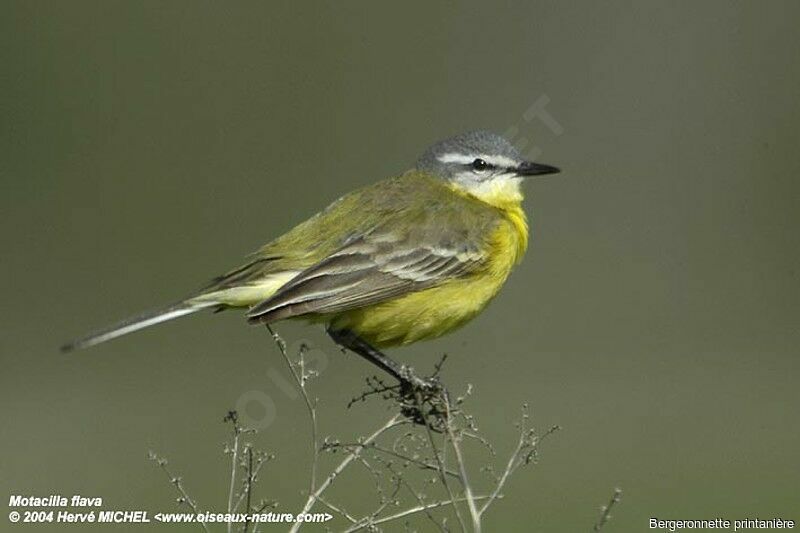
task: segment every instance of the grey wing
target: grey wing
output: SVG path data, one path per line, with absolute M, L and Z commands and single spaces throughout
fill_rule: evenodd
M 458 238 L 443 232 L 437 237 L 418 240 L 414 243 L 396 237 L 390 233 L 378 233 L 360 237 L 297 276 L 270 298 L 252 308 L 248 313 L 248 320 L 256 322 L 269 322 L 309 314 L 321 314 L 341 312 L 381 302 L 401 295 L 431 287 L 472 271 L 485 260 L 480 243 L 470 239 Z

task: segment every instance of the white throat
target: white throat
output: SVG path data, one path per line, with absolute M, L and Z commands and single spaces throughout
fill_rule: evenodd
M 465 191 L 481 200 L 491 204 L 513 202 L 520 202 L 523 198 L 521 187 L 522 178 L 512 174 L 504 174 L 480 181 L 474 180 L 462 180 L 456 179 L 456 183 Z

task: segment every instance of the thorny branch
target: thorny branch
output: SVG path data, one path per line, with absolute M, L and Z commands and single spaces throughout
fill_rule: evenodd
M 463 411 L 463 405 L 473 390 L 468 386 L 466 393 L 452 402 L 445 387 L 422 391 L 415 391 L 411 399 L 398 386 L 387 386 L 380 378 L 367 379 L 368 390 L 350 403 L 376 396 L 394 402 L 409 421 L 423 427 L 424 445 L 431 458 L 420 456 L 419 449 L 409 452 L 404 444 L 405 440 L 419 441 L 418 433 L 409 432 L 397 439 L 394 446 L 388 448 L 374 441 L 368 445 L 325 441 L 324 450 L 352 450 L 355 445 L 364 453 L 373 454 L 373 459 L 383 465 L 415 498 L 417 505 L 411 509 L 390 515 L 395 519 L 422 512 L 442 531 L 446 531 L 445 521 L 440 522 L 430 513 L 430 509 L 451 508 L 462 531 L 481 532 L 483 515 L 497 499 L 502 498 L 502 491 L 511 475 L 520 467 L 535 462 L 539 443 L 559 428 L 555 426 L 540 436 L 528 424 L 529 416 L 527 406 L 523 407 L 522 417 L 518 425 L 520 437 L 503 473 L 496 478 L 489 494 L 477 496 L 470 480 L 469 470 L 463 449 L 466 440 L 478 441 L 493 457 L 495 453 L 490 443 L 479 434 L 473 417 Z M 433 505 L 426 503 L 423 496 L 393 468 L 392 459 L 400 460 L 405 468 L 412 464 L 422 471 L 434 471 L 446 497 Z M 374 513 L 349 527 L 346 531 L 354 531 L 360 528 L 373 528 L 384 520 Z M 466 503 L 470 524 L 465 521 L 461 508 Z M 441 362 L 434 373 L 438 377 L 441 370 Z M 448 449 L 452 450 L 452 458 L 448 458 Z M 449 468 L 452 460 L 455 469 Z M 492 471 L 491 466 L 482 470 Z M 459 486 L 454 488 L 452 480 Z
M 450 506 L 461 530 L 480 533 L 484 514 L 496 500 L 500 498 L 510 476 L 521 466 L 535 462 L 539 442 L 559 428 L 555 426 L 539 437 L 528 425 L 529 416 L 525 405 L 519 425 L 520 437 L 505 469 L 488 494 L 477 496 L 471 483 L 463 447 L 466 440 L 477 440 L 494 456 L 493 447 L 478 432 L 473 417 L 463 411 L 462 406 L 472 391 L 471 387 L 453 402 L 439 380 L 444 361 L 443 357 L 427 381 L 436 384 L 430 388 L 410 391 L 399 385 L 390 385 L 378 377 L 367 378 L 367 391 L 352 399 L 348 406 L 377 396 L 399 408 L 399 412 L 373 434 L 355 443 L 344 443 L 326 438 L 320 449 L 314 437 L 314 466 L 318 460 L 317 451 L 344 451 L 348 454 L 333 470 L 329 476 L 311 492 L 301 512 L 309 512 L 317 501 L 352 524 L 345 531 L 364 529 L 375 530 L 378 524 L 423 512 L 440 530 L 447 531 L 446 520 L 439 521 L 431 514 L 431 510 Z M 371 473 L 377 473 L 364 455 L 367 454 L 389 472 L 394 485 L 390 497 L 382 496 L 378 509 L 359 519 L 323 495 L 335 478 L 339 476 L 355 461 L 364 465 Z M 413 465 L 424 471 L 434 471 L 446 497 L 432 504 L 425 501 L 426 496 L 414 488 L 393 466 L 392 460 L 400 460 L 406 468 Z M 428 459 L 418 452 L 410 453 L 398 442 L 405 438 L 413 438 L 418 443 L 422 442 L 410 432 L 398 439 L 392 448 L 377 443 L 379 437 L 394 427 L 408 422 L 422 427 L 427 440 L 424 445 Z M 269 329 L 284 357 L 289 363 L 298 386 L 306 401 L 316 436 L 316 411 L 305 388 L 301 353 L 299 376 L 290 360 L 284 343 L 274 331 Z M 399 505 L 395 499 L 401 488 L 407 488 L 418 505 L 390 515 L 381 516 L 391 503 Z M 465 521 L 461 508 L 466 503 L 470 524 Z M 294 533 L 300 529 L 301 524 L 297 523 L 289 530 Z M 447 449 L 452 449 L 452 458 L 448 457 Z M 456 488 L 448 477 L 456 481 Z
M 481 532 L 484 515 L 494 502 L 502 498 L 509 479 L 521 466 L 535 463 L 540 443 L 559 428 L 555 426 L 540 435 L 529 424 L 528 406 L 524 405 L 518 426 L 519 438 L 501 474 L 494 477 L 490 486 L 476 490 L 470 472 L 465 446 L 475 443 L 492 457 L 496 455 L 493 447 L 478 431 L 474 418 L 462 408 L 472 393 L 471 385 L 453 401 L 439 379 L 445 358 L 438 363 L 426 382 L 434 385 L 417 388 L 389 384 L 377 377 L 367 379 L 367 391 L 352 399 L 348 407 L 378 396 L 396 412 L 368 436 L 342 443 L 329 437 L 319 443 L 317 402 L 309 390 L 309 380 L 317 374 L 307 366 L 305 345 L 301 346 L 295 360 L 288 352 L 286 342 L 268 325 L 268 330 L 286 363 L 304 402 L 310 420 L 312 453 L 310 478 L 307 498 L 298 515 L 308 513 L 319 504 L 348 523 L 342 531 L 381 531 L 380 526 L 394 521 L 407 520 L 421 514 L 441 532 L 450 531 L 448 515 L 455 518 L 461 531 Z M 277 503 L 265 499 L 253 506 L 254 486 L 263 467 L 274 455 L 255 451 L 252 443 L 243 435 L 256 432 L 241 426 L 236 412 L 231 410 L 225 418 L 232 428 L 230 441 L 224 451 L 231 456 L 231 472 L 227 494 L 227 511 L 235 514 L 243 505 L 245 513 L 258 514 Z M 353 463 L 363 465 L 374 479 L 379 497 L 377 508 L 365 514 L 348 512 L 335 496 L 328 493 L 335 482 Z M 179 494 L 178 502 L 198 512 L 196 504 L 186 493 L 180 479 L 169 472 L 166 461 L 151 453 L 151 457 L 164 471 Z M 344 452 L 344 456 L 323 479 L 319 473 L 321 451 L 332 453 Z M 619 500 L 621 492 L 616 491 L 592 530 L 598 533 L 610 517 L 610 510 Z M 259 525 L 247 519 L 239 530 L 256 533 Z M 406 492 L 413 500 L 409 507 L 402 509 L 404 496 Z M 298 532 L 304 522 L 296 522 L 290 528 L 290 533 Z M 420 484 L 415 478 L 426 473 L 435 473 Z M 401 426 L 409 428 L 399 436 L 395 429 Z M 479 470 L 494 473 L 491 464 Z M 441 493 L 429 495 L 425 492 L 429 489 Z M 384 444 L 385 439 L 393 439 L 391 444 Z M 227 524 L 227 532 L 232 531 L 232 524 Z M 237 477 L 239 467 L 244 472 Z M 241 486 L 237 493 L 237 478 Z M 199 524 L 208 532 L 206 524 Z

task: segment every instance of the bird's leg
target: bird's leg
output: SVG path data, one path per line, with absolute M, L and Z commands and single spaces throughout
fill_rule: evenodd
M 383 370 L 399 381 L 403 387 L 420 390 L 431 390 L 439 387 L 438 382 L 434 380 L 420 378 L 414 373 L 412 368 L 398 363 L 362 339 L 350 330 L 336 330 L 328 329 L 329 336 L 339 345 L 356 353 Z
M 450 409 L 449 395 L 438 379 L 439 365 L 436 373 L 431 378 L 419 378 L 410 367 L 398 363 L 349 330 L 333 330 L 329 328 L 328 333 L 337 344 L 358 354 L 383 370 L 399 381 L 399 388 L 395 395 L 389 395 L 400 403 L 401 413 L 416 424 L 424 425 L 437 432 L 444 431 Z

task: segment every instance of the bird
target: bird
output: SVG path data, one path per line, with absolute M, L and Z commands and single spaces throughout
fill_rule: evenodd
M 284 319 L 303 319 L 312 323 L 322 323 L 335 343 L 360 355 L 403 383 L 423 386 L 426 382 L 385 354 L 383 350 L 441 336 L 464 325 L 482 311 L 497 294 L 527 250 L 529 231 L 523 203 L 522 183 L 526 178 L 558 173 L 561 169 L 525 159 L 509 140 L 488 130 L 474 130 L 451 137 L 429 146 L 410 170 L 347 193 L 318 213 L 257 250 L 241 266 L 213 279 L 210 283 L 175 303 L 128 319 L 61 346 L 64 353 L 88 347 L 164 322 L 204 310 L 244 309 L 248 323 L 268 325 Z

